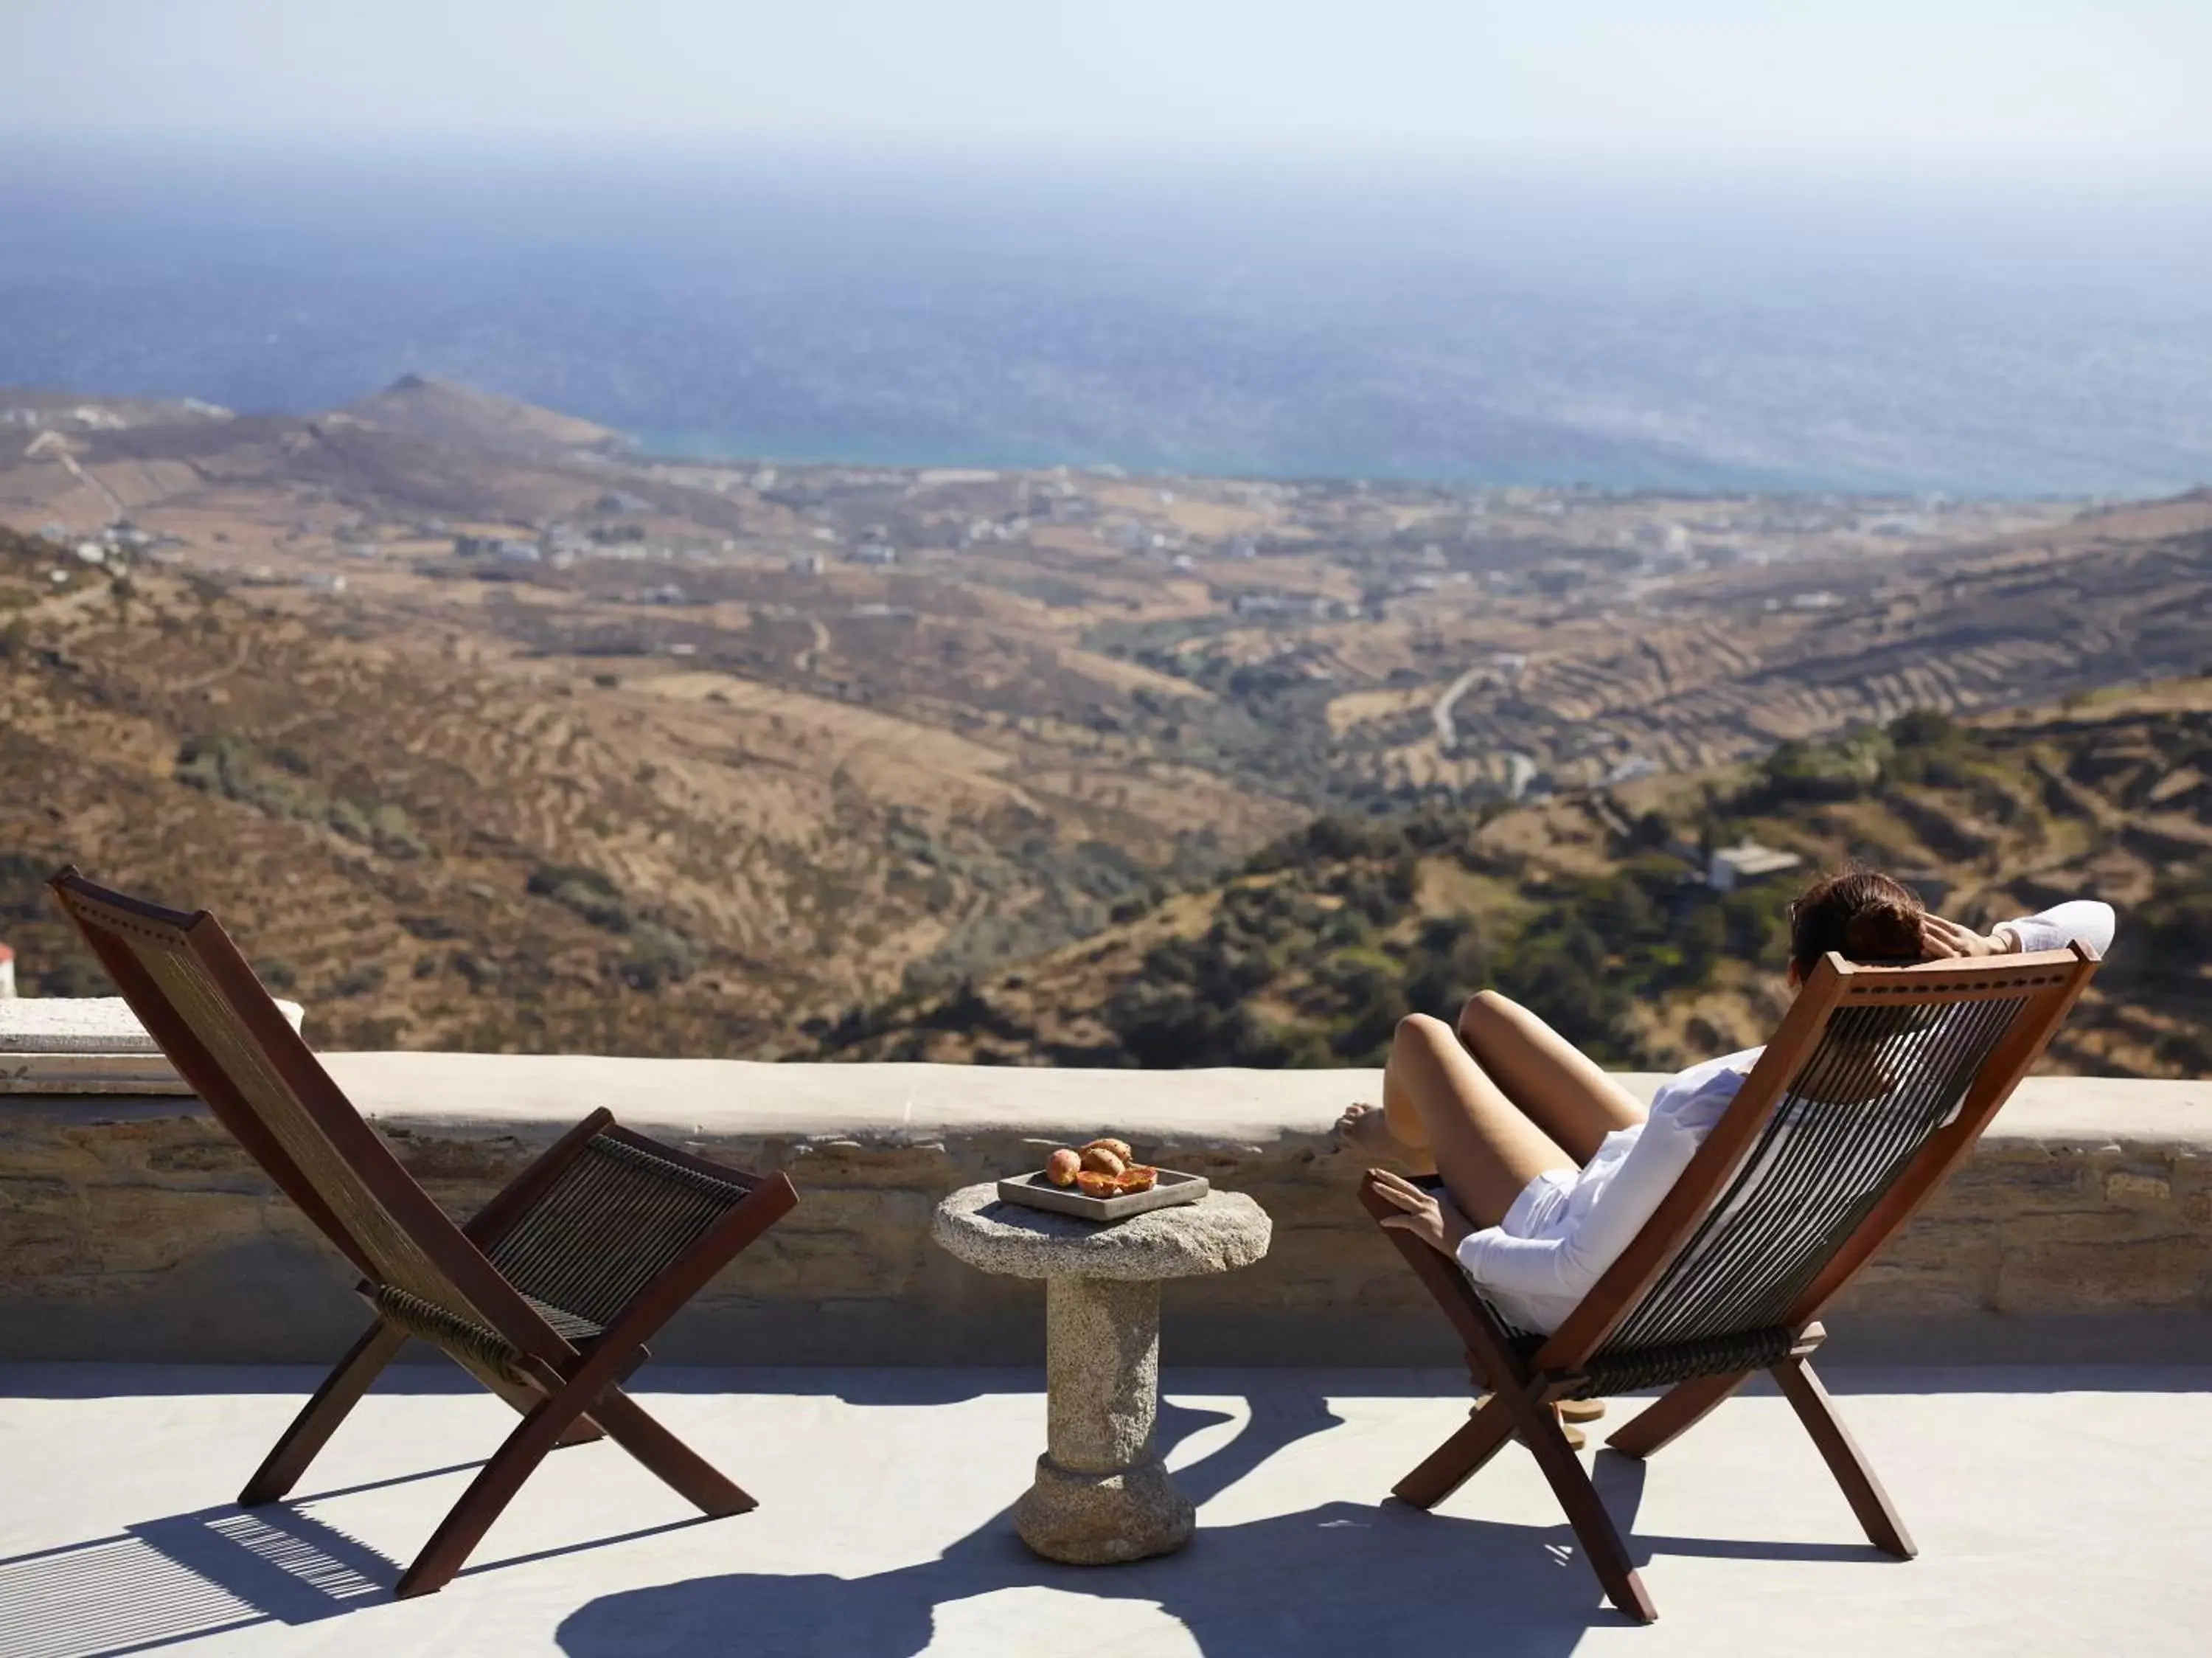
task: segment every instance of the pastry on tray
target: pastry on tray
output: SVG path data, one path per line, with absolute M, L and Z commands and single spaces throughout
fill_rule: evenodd
M 1155 1167 L 1139 1165 L 1113 1173 L 1081 1170 L 1075 1177 L 1076 1187 L 1085 1195 L 1102 1198 L 1128 1195 L 1151 1190 L 1157 1182 L 1158 1171 Z
M 1157 1182 L 1158 1169 L 1137 1163 L 1127 1142 L 1112 1137 L 1099 1137 L 1078 1149 L 1056 1149 L 1046 1161 L 1045 1176 L 1054 1186 L 1074 1187 L 1086 1196 L 1103 1198 L 1150 1191 Z

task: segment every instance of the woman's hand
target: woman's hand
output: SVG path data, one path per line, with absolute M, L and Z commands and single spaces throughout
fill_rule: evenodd
M 1923 934 L 1933 959 L 1970 958 L 2010 953 L 2016 946 L 2003 934 L 1983 935 L 1940 916 L 1929 914 L 1923 917 Z
M 1368 1172 L 1374 1186 L 1402 1213 L 1384 1217 L 1381 1223 L 1385 1228 L 1408 1232 L 1444 1255 L 1455 1259 L 1457 1247 L 1477 1228 L 1448 1198 L 1441 1201 L 1395 1173 L 1377 1169 Z

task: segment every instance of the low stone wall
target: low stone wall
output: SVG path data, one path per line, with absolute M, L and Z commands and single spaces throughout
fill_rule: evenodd
M 1449 1363 L 1456 1356 L 1446 1327 L 1355 1203 L 1360 1161 L 1334 1148 L 1329 1126 L 1346 1102 L 1376 1097 L 1376 1073 L 1212 1071 L 1153 1073 L 385 1053 L 326 1055 L 326 1064 L 416 1174 L 457 1215 L 469 1212 L 575 1119 L 602 1104 L 630 1126 L 738 1166 L 790 1173 L 803 1203 L 703 1295 L 655 1346 L 664 1357 L 703 1363 L 1031 1362 L 1041 1360 L 1042 1318 L 1037 1287 L 980 1273 L 943 1255 L 926 1237 L 933 1204 L 953 1188 L 1036 1163 L 1043 1148 L 1112 1131 L 1159 1161 L 1254 1196 L 1273 1218 L 1273 1247 L 1257 1267 L 1168 1287 L 1165 1341 L 1170 1362 Z M 1864 1358 L 2212 1360 L 2212 1084 L 2046 1078 L 2025 1084 L 1960 1174 L 1859 1282 L 1830 1320 L 1838 1352 Z M 0 1356 L 27 1360 L 327 1361 L 358 1332 L 365 1318 L 342 1264 L 194 1100 L 15 1095 L 0 1098 Z

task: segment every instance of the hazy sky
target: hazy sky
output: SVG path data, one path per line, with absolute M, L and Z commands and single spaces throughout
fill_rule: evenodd
M 141 134 L 326 137 L 370 148 L 470 133 L 510 144 L 756 144 L 908 151 L 918 146 L 1001 154 L 1383 155 L 1480 162 L 1768 168 L 2212 178 L 2212 0 L 0 0 L 0 131 L 64 137 Z

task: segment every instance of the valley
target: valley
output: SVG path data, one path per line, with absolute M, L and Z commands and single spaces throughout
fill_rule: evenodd
M 1127 477 L 1115 472 L 705 463 L 644 454 L 608 429 L 466 387 L 415 377 L 314 418 L 234 416 L 209 405 L 0 390 L 0 735 L 10 788 L 0 806 L 0 922 L 33 993 L 97 988 L 35 887 L 56 863 L 222 914 L 332 1045 L 789 1054 L 812 1051 L 854 1009 L 925 1009 L 1074 947 L 1182 926 L 1252 856 L 1312 823 L 1532 822 L 1758 763 L 1780 743 L 1822 742 L 1928 709 L 1985 723 L 2009 710 L 2195 674 L 2212 654 L 2212 492 L 2143 503 L 1809 496 L 1658 496 L 1368 482 Z M 1127 1061 L 1133 1049 L 1044 1033 L 982 1054 Z

